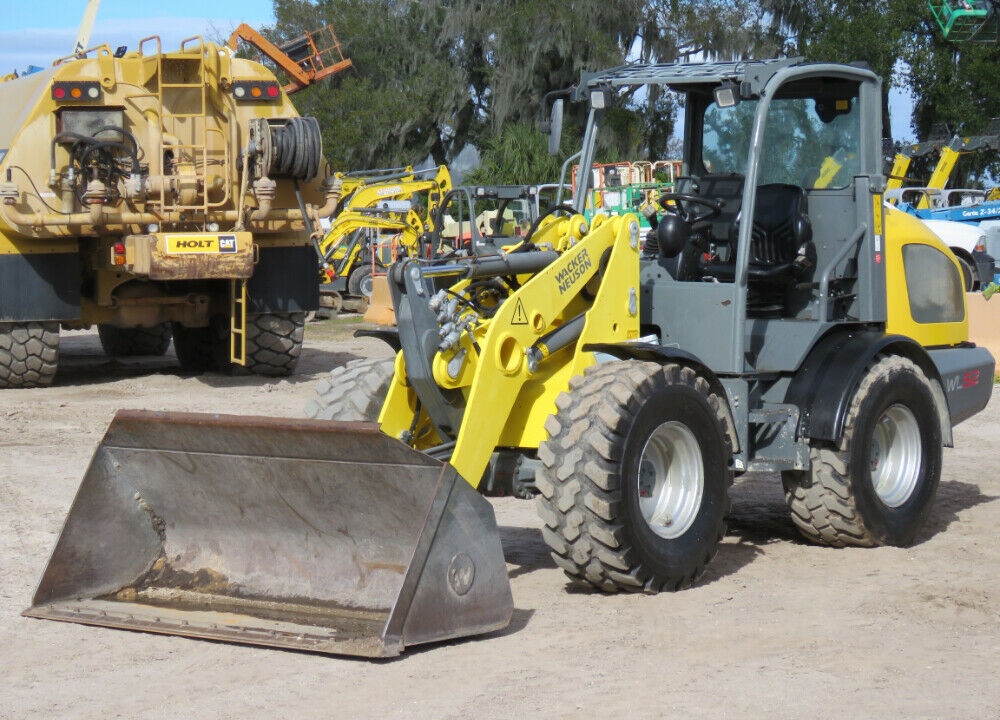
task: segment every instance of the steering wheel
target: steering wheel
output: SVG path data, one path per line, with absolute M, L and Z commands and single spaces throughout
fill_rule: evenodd
M 709 198 L 691 194 L 668 192 L 660 195 L 657 201 L 666 212 L 677 216 L 692 225 L 712 219 L 718 216 L 724 206 L 724 200 Z M 701 212 L 697 212 L 691 205 L 700 206 L 706 209 Z

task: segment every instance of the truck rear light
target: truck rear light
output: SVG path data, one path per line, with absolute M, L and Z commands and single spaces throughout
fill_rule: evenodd
M 124 242 L 117 242 L 112 247 L 112 264 L 116 266 L 121 266 L 126 264 L 126 246 Z
M 277 83 L 272 82 L 244 81 L 234 82 L 232 92 L 234 97 L 238 100 L 263 101 L 277 99 L 280 95 L 280 89 Z
M 52 84 L 51 93 L 52 99 L 62 102 L 85 101 L 89 101 L 98 100 L 101 95 L 100 87 L 98 82 L 57 82 Z

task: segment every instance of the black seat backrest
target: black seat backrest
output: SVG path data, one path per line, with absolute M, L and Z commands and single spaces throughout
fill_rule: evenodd
M 807 200 L 803 188 L 795 185 L 775 183 L 761 186 L 757 188 L 752 230 L 752 237 L 749 262 L 750 266 L 761 265 L 775 267 L 790 264 L 797 256 L 802 240 L 796 233 L 796 223 L 801 216 L 807 215 Z

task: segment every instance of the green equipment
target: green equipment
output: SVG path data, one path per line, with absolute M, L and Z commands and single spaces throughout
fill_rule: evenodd
M 943 0 L 939 2 L 928 0 L 928 7 L 946 39 L 955 43 L 971 42 L 994 43 L 1000 36 L 1000 20 L 997 13 L 997 7 L 993 0 Z

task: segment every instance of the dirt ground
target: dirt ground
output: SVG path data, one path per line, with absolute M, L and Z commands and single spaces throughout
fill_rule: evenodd
M 516 608 L 510 628 L 490 636 L 411 650 L 396 660 L 376 662 L 249 647 L 22 618 L 87 464 L 116 408 L 142 408 L 298 417 L 324 372 L 355 357 L 389 352 L 375 341 L 354 339 L 333 322 L 309 325 L 299 373 L 290 379 L 180 375 L 173 357 L 112 362 L 102 356 L 95 333 L 63 334 L 63 365 L 54 387 L 0 393 L 0 718 L 175 718 L 179 717 L 492 718 L 680 717 L 687 718 L 1000 718 L 1000 683 L 996 679 L 1000 645 L 1000 475 L 994 467 L 1000 454 L 1000 399 L 956 430 L 956 449 L 946 451 L 940 491 L 928 526 L 912 549 L 834 550 L 801 542 L 785 510 L 777 477 L 743 478 L 734 489 L 730 531 L 703 581 L 690 590 L 657 596 L 607 595 L 573 589 L 548 556 L 533 503 L 511 499 L 495 500 Z

